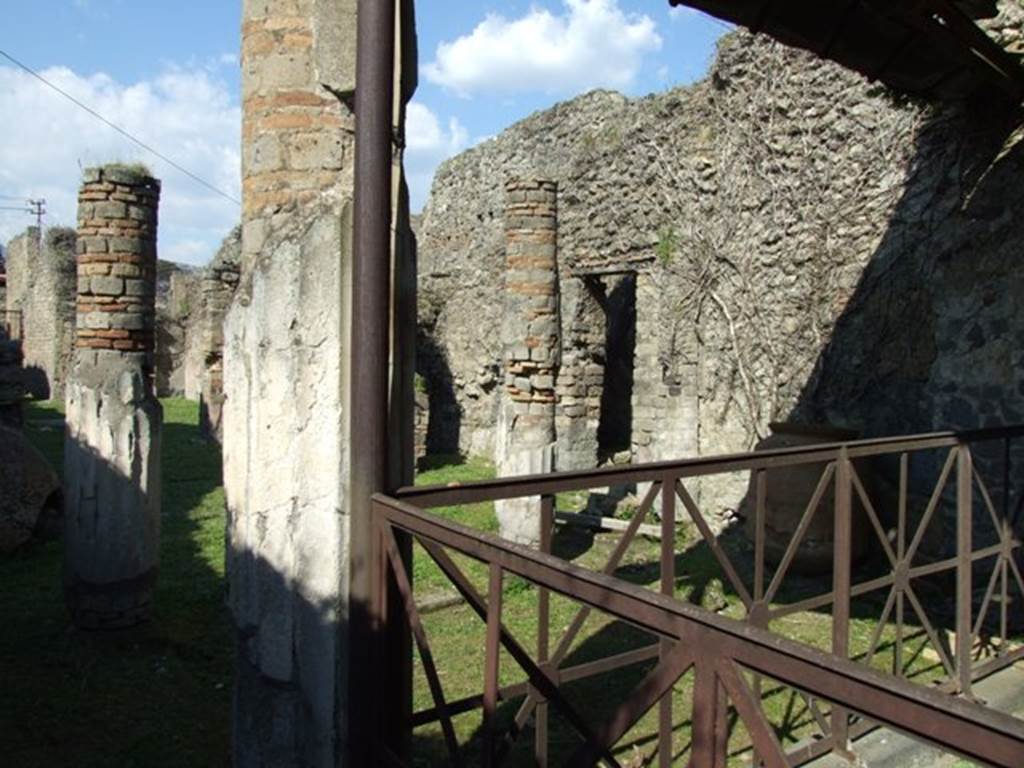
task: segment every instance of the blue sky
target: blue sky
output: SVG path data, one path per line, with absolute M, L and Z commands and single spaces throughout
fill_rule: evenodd
M 417 0 L 422 82 L 410 115 L 408 165 L 415 209 L 423 205 L 436 164 L 537 110 L 596 87 L 610 87 L 634 96 L 697 80 L 704 74 L 724 25 L 692 11 L 671 11 L 666 0 L 488 0 L 484 2 Z M 239 198 L 239 0 L 49 0 L 8 5 L 0 31 L 0 48 L 233 197 Z M 72 224 L 79 167 L 114 160 L 144 160 L 165 183 L 161 214 L 161 257 L 196 264 L 205 263 L 240 214 L 237 205 L 208 190 L 150 156 L 2 59 L 0 63 L 0 197 L 47 197 L 51 224 Z M 0 211 L 0 243 L 7 240 L 30 222 L 22 213 Z

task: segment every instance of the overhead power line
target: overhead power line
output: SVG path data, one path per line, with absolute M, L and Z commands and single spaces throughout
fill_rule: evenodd
M 53 83 L 31 68 L 1 49 L 0 55 L 53 90 L 149 153 L 160 159 L 206 188 L 240 206 L 241 202 L 228 193 L 223 191 L 128 132 Z

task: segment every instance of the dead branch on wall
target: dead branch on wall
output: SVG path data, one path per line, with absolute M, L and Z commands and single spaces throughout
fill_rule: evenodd
M 659 257 L 651 272 L 661 293 L 666 365 L 679 354 L 679 339 L 696 332 L 702 356 L 715 356 L 715 365 L 701 366 L 713 372 L 702 383 L 702 403 L 719 402 L 720 413 L 708 414 L 720 424 L 736 413 L 752 444 L 767 435 L 770 422 L 786 417 L 812 372 L 851 290 L 850 279 L 869 261 L 885 229 L 886 213 L 894 207 L 911 161 L 923 111 L 891 103 L 858 78 L 823 62 L 794 67 L 791 58 L 806 55 L 776 45 L 759 47 L 755 71 L 720 72 L 711 104 L 704 139 L 694 147 L 652 130 L 635 144 L 636 162 L 649 162 L 659 183 L 649 188 L 649 206 L 666 221 L 655 250 Z M 729 78 L 757 78 L 757 86 L 731 87 Z M 672 235 L 671 255 L 665 245 L 665 233 Z

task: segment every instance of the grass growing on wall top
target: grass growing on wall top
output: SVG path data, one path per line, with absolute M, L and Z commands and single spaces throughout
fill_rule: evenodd
M 136 162 L 132 163 L 119 161 L 113 161 L 99 166 L 104 170 L 113 170 L 126 172 L 136 176 L 145 177 L 152 177 L 152 172 L 148 166 L 140 162 Z

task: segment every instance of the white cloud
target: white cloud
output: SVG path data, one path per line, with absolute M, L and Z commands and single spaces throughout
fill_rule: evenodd
M 76 198 L 82 168 L 115 160 L 146 163 L 163 182 L 160 215 L 160 258 L 203 264 L 213 255 L 222 237 L 240 220 L 240 207 L 208 190 L 145 151 L 24 72 L 0 66 L 0 194 L 46 198 L 49 210 L 48 223 L 75 226 Z M 84 76 L 62 66 L 43 70 L 42 76 L 119 126 L 235 198 L 240 200 L 240 110 L 228 87 L 203 68 L 170 68 L 153 80 L 124 85 L 103 74 Z M 6 242 L 32 222 L 28 216 L 0 211 L 0 241 Z
M 426 200 L 437 166 L 444 160 L 460 152 L 468 146 L 469 142 L 467 129 L 454 117 L 449 118 L 446 128 L 432 110 L 420 102 L 411 101 L 407 109 L 406 139 L 407 145 L 405 157 L 406 176 L 410 189 L 412 211 L 419 211 Z
M 699 10 L 685 6 L 676 6 L 670 8 L 668 12 L 671 19 L 675 20 L 683 18 L 698 18 L 703 15 Z
M 636 79 L 646 54 L 659 50 L 663 42 L 651 17 L 622 11 L 617 0 L 563 0 L 563 13 L 557 15 L 536 6 L 521 18 L 511 20 L 497 14 L 490 14 L 469 34 L 439 45 L 434 60 L 423 69 L 428 80 L 467 97 L 483 91 L 522 92 L 577 92 L 598 87 L 628 89 Z

